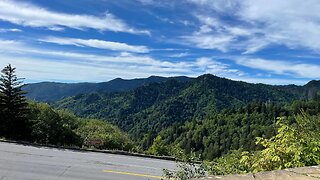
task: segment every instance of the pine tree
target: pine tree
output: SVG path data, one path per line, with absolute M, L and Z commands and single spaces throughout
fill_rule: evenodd
M 24 94 L 26 93 L 22 91 L 23 82 L 21 78 L 17 78 L 15 74 L 16 68 L 13 68 L 10 64 L 4 68 L 1 72 L 0 85 L 0 112 L 1 110 L 0 126 L 1 130 L 0 135 L 4 136 L 9 139 L 26 140 L 28 137 L 29 128 L 28 130 L 28 118 L 27 120 L 28 112 L 28 105 Z

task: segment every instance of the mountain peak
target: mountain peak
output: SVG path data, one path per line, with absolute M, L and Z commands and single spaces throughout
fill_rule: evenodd
M 320 80 L 312 80 L 308 82 L 305 86 L 308 87 L 320 87 Z
M 198 77 L 198 78 L 202 79 L 200 78 L 220 78 L 218 79 L 222 78 L 212 74 L 207 73 L 209 74 L 204 74 Z
M 124 79 L 121 78 L 116 78 L 112 80 L 111 81 L 123 81 Z M 110 81 L 109 81 L 110 82 Z

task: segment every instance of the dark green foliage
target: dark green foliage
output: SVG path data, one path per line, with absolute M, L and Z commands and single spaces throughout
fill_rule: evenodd
M 31 140 L 36 143 L 57 145 L 64 146 L 80 146 L 81 142 L 80 137 L 73 131 L 78 128 L 80 120 L 73 115 L 65 111 L 58 111 L 51 108 L 46 104 L 39 104 L 33 103 L 30 104 L 31 110 L 30 119 L 32 123 L 32 128 L 31 136 L 32 136 Z
M 179 92 L 181 88 L 185 87 L 185 84 L 174 80 L 170 80 L 165 83 L 161 84 L 151 84 L 147 86 L 143 86 L 131 92 L 127 93 L 122 93 L 100 94 L 96 93 L 92 94 L 80 95 L 62 100 L 57 103 L 57 107 L 70 109 L 78 115 L 84 117 L 90 117 L 107 119 L 121 128 L 127 131 L 140 131 L 139 128 L 135 130 L 134 127 L 139 125 L 145 122 L 143 116 L 147 117 L 149 113 L 153 113 L 153 106 L 162 102 Z M 146 128 L 140 135 L 144 134 L 149 130 Z M 150 126 L 154 125 L 150 119 Z M 176 117 L 172 121 L 177 119 L 180 117 Z M 164 108 L 166 107 L 160 105 Z
M 238 110 L 223 111 L 209 116 L 203 120 L 199 121 L 193 120 L 195 121 L 188 122 L 182 125 L 175 125 L 159 133 L 164 139 L 167 144 L 177 144 L 185 150 L 185 153 L 189 153 L 193 151 L 201 155 L 203 159 L 211 160 L 227 153 L 231 150 L 236 150 L 240 148 L 248 150 L 260 149 L 255 143 L 255 137 L 270 137 L 274 134 L 274 130 L 273 126 L 276 118 L 281 115 L 286 114 L 285 110 L 278 106 L 272 104 L 258 103 L 251 103 L 246 106 L 236 109 Z
M 18 78 L 15 74 L 16 68 L 13 68 L 10 64 L 1 71 L 0 86 L 0 135 L 10 139 L 23 140 L 28 139 L 29 131 L 29 123 L 27 117 L 29 111 L 28 110 L 26 99 L 24 95 L 25 94 L 21 89 L 23 85 L 22 80 Z
M 306 101 L 302 100 L 298 101 L 294 101 L 292 105 L 290 107 L 290 111 L 295 114 L 301 114 L 299 113 L 304 112 L 311 115 L 315 115 L 320 114 L 320 99 L 314 99 L 316 100 Z

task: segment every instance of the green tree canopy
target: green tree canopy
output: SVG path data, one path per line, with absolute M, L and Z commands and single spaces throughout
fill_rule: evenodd
M 24 95 L 26 93 L 21 90 L 23 83 L 22 79 L 17 77 L 15 73 L 16 68 L 12 67 L 9 63 L 9 65 L 5 67 L 1 72 L 0 83 L 0 105 L 1 117 L 0 121 L 1 125 L 0 126 L 1 130 L 0 135 L 12 139 L 17 139 L 22 140 L 27 139 L 29 134 L 28 121 L 27 116 L 29 112 L 28 108 L 28 104 Z

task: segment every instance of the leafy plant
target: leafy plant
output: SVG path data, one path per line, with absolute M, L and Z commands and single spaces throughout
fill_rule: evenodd
M 208 161 L 205 163 L 208 171 L 210 174 L 217 175 L 240 174 L 247 173 L 251 171 L 251 169 L 250 165 L 246 163 L 245 159 L 247 154 L 241 150 L 232 150 L 227 154 L 223 156 L 212 161 Z
M 257 144 L 261 145 L 266 148 L 261 151 L 258 157 L 255 161 L 253 165 L 254 171 L 265 171 L 295 167 L 309 166 L 314 165 L 320 164 L 320 116 L 314 117 L 309 116 L 304 113 L 296 117 L 296 123 L 291 125 L 286 122 L 284 118 L 278 118 L 277 124 L 279 127 L 277 131 L 277 134 L 269 139 L 257 138 Z

